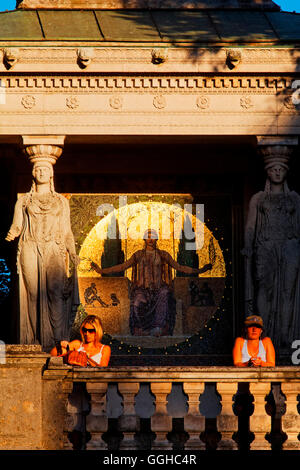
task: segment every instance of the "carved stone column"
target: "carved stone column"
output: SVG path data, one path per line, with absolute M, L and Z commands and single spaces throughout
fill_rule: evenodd
M 299 439 L 300 435 L 300 416 L 297 408 L 299 404 L 297 397 L 300 393 L 300 384 L 298 383 L 288 382 L 290 383 L 282 383 L 281 386 L 282 393 L 286 396 L 286 413 L 282 417 L 282 431 L 287 434 L 287 440 L 283 444 L 283 450 L 300 450 L 300 443 Z
M 135 411 L 135 397 L 139 391 L 140 383 L 119 383 L 118 388 L 123 397 L 123 414 L 119 418 L 119 430 L 124 433 L 124 437 L 120 444 L 120 450 L 127 450 L 136 449 L 137 444 L 134 438 L 136 432 L 138 432 L 140 428 L 140 419 L 137 415 Z
M 200 439 L 200 433 L 205 430 L 205 417 L 200 414 L 199 407 L 199 397 L 204 391 L 204 383 L 192 382 L 193 383 L 187 382 L 183 384 L 184 391 L 188 396 L 188 402 L 189 408 L 187 413 L 184 418 L 184 430 L 189 434 L 189 438 L 185 445 L 185 450 L 205 450 L 205 445 Z
M 269 394 L 270 390 L 270 383 L 256 382 L 258 383 L 250 383 L 250 392 L 254 398 L 254 411 L 252 416 L 250 416 L 250 430 L 254 433 L 255 437 L 254 441 L 251 444 L 251 450 L 271 450 L 271 445 L 265 438 L 266 434 L 271 432 L 271 417 L 267 415 L 265 408 L 266 404 L 265 397 Z
M 217 416 L 217 427 L 218 431 L 222 434 L 221 440 L 218 445 L 218 450 L 237 450 L 238 448 L 237 443 L 233 439 L 233 435 L 238 429 L 238 417 L 234 415 L 233 408 L 233 397 L 237 391 L 237 383 L 233 382 L 234 383 L 217 383 L 217 391 L 221 394 L 221 399 L 222 409 L 220 415 Z
M 151 418 L 151 430 L 156 433 L 156 438 L 152 446 L 152 450 L 165 450 L 172 449 L 172 445 L 167 439 L 167 433 L 172 430 L 172 417 L 168 415 L 167 408 L 167 397 L 171 392 L 172 387 L 172 383 L 158 383 L 154 382 L 156 383 L 151 383 L 151 390 L 156 397 L 156 409 L 154 414 Z
M 99 383 L 87 382 L 86 386 L 87 390 L 91 397 L 91 409 L 89 414 L 86 419 L 86 427 L 87 431 L 91 434 L 91 440 L 87 444 L 87 449 L 107 449 L 106 443 L 102 439 L 102 435 L 107 431 L 108 427 L 108 419 L 106 413 L 106 395 L 108 384 L 106 383 Z

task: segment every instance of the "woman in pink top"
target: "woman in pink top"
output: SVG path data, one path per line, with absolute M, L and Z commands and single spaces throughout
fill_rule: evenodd
M 57 347 L 52 349 L 50 354 L 54 356 L 65 356 L 72 351 L 82 352 L 86 354 L 89 364 L 93 366 L 99 366 L 106 367 L 109 363 L 111 352 L 111 348 L 107 345 L 102 344 L 101 342 L 103 334 L 103 330 L 100 319 L 94 315 L 88 315 L 84 320 L 80 328 L 80 332 L 82 340 L 83 341 L 75 340 L 71 342 L 63 341 L 60 342 L 61 346 L 61 350 L 58 354 Z
M 236 338 L 233 350 L 233 362 L 236 367 L 275 367 L 275 351 L 271 339 L 267 337 L 262 338 L 263 328 L 263 321 L 261 317 L 257 315 L 252 315 L 247 317 L 244 323 L 245 327 L 245 336 Z

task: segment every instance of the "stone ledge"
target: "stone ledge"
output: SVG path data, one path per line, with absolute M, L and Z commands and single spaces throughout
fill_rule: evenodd
M 220 382 L 224 383 L 241 382 L 299 382 L 299 377 L 300 367 L 291 366 L 268 368 L 264 368 L 257 370 L 250 368 L 220 367 L 211 366 L 207 367 L 197 366 L 183 366 L 177 367 L 163 366 L 147 367 L 133 366 L 111 367 L 100 369 L 73 367 L 71 372 L 70 366 L 61 366 L 59 372 L 57 364 L 53 366 L 52 357 L 47 368 L 43 374 L 43 379 L 49 380 L 53 380 L 57 379 L 57 372 L 62 377 L 64 370 L 66 379 L 74 381 L 109 382 L 163 382 L 167 381 L 178 382 Z
M 28 345 L 12 344 L 6 344 L 6 353 L 11 355 L 15 355 L 23 354 L 21 355 L 28 354 L 37 354 L 42 353 L 42 349 L 41 345 L 36 345 L 32 344 Z
M 281 10 L 272 0 L 17 0 L 17 4 L 18 8 L 23 9 L 47 8 L 52 9 L 135 9 L 170 9 L 172 8 L 181 9 L 258 9 Z
M 42 347 L 39 345 L 29 345 L 9 344 L 5 344 L 5 355 L 1 356 L 2 360 L 4 357 L 4 361 L 0 362 L 0 369 L 11 368 L 23 368 L 37 367 L 42 368 L 46 366 L 47 359 L 51 356 L 48 354 L 42 351 Z

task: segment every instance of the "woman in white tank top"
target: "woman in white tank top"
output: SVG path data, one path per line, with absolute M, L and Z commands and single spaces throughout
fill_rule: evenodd
M 70 351 L 84 352 L 91 361 L 89 361 L 89 365 L 106 367 L 109 363 L 111 352 L 111 348 L 107 345 L 102 344 L 101 342 L 103 335 L 103 329 L 99 317 L 92 315 L 88 315 L 83 322 L 80 328 L 80 332 L 82 340 L 83 341 L 75 340 L 71 342 L 61 341 L 61 351 L 57 351 L 57 347 L 53 348 L 50 355 L 56 355 L 65 356 Z
M 233 362 L 236 367 L 275 367 L 275 351 L 271 339 L 267 337 L 261 338 L 263 331 L 263 321 L 261 317 L 257 315 L 252 315 L 247 317 L 244 323 L 245 327 L 245 337 L 240 337 L 236 338 L 233 350 Z

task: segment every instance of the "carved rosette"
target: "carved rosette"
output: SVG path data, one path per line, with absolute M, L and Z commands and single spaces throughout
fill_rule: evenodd
M 289 110 L 298 111 L 300 110 L 299 100 L 299 96 L 298 96 L 294 94 L 287 95 L 284 99 L 283 103 L 285 107 Z
M 22 98 L 21 103 L 25 109 L 31 109 L 35 106 L 36 102 L 35 97 L 31 95 L 26 95 Z
M 71 97 L 66 98 L 66 106 L 71 109 L 75 109 L 79 107 L 79 102 L 77 97 L 75 96 L 69 96 Z
M 210 101 L 209 97 L 204 95 L 201 95 L 197 97 L 196 103 L 197 107 L 204 110 L 209 108 L 210 106 Z
M 153 99 L 153 105 L 158 109 L 162 109 L 166 107 L 166 98 L 162 95 L 156 95 Z
M 38 162 L 44 162 L 49 164 L 54 165 L 59 157 L 61 156 L 63 150 L 62 146 L 38 144 L 36 145 L 29 145 L 24 147 L 24 153 L 28 156 L 31 163 L 34 164 Z
M 241 108 L 248 110 L 254 106 L 252 99 L 253 98 L 249 96 L 245 96 L 245 97 L 240 98 L 240 104 Z
M 123 98 L 120 96 L 114 96 L 109 99 L 109 104 L 111 108 L 116 109 L 121 109 L 123 105 Z

